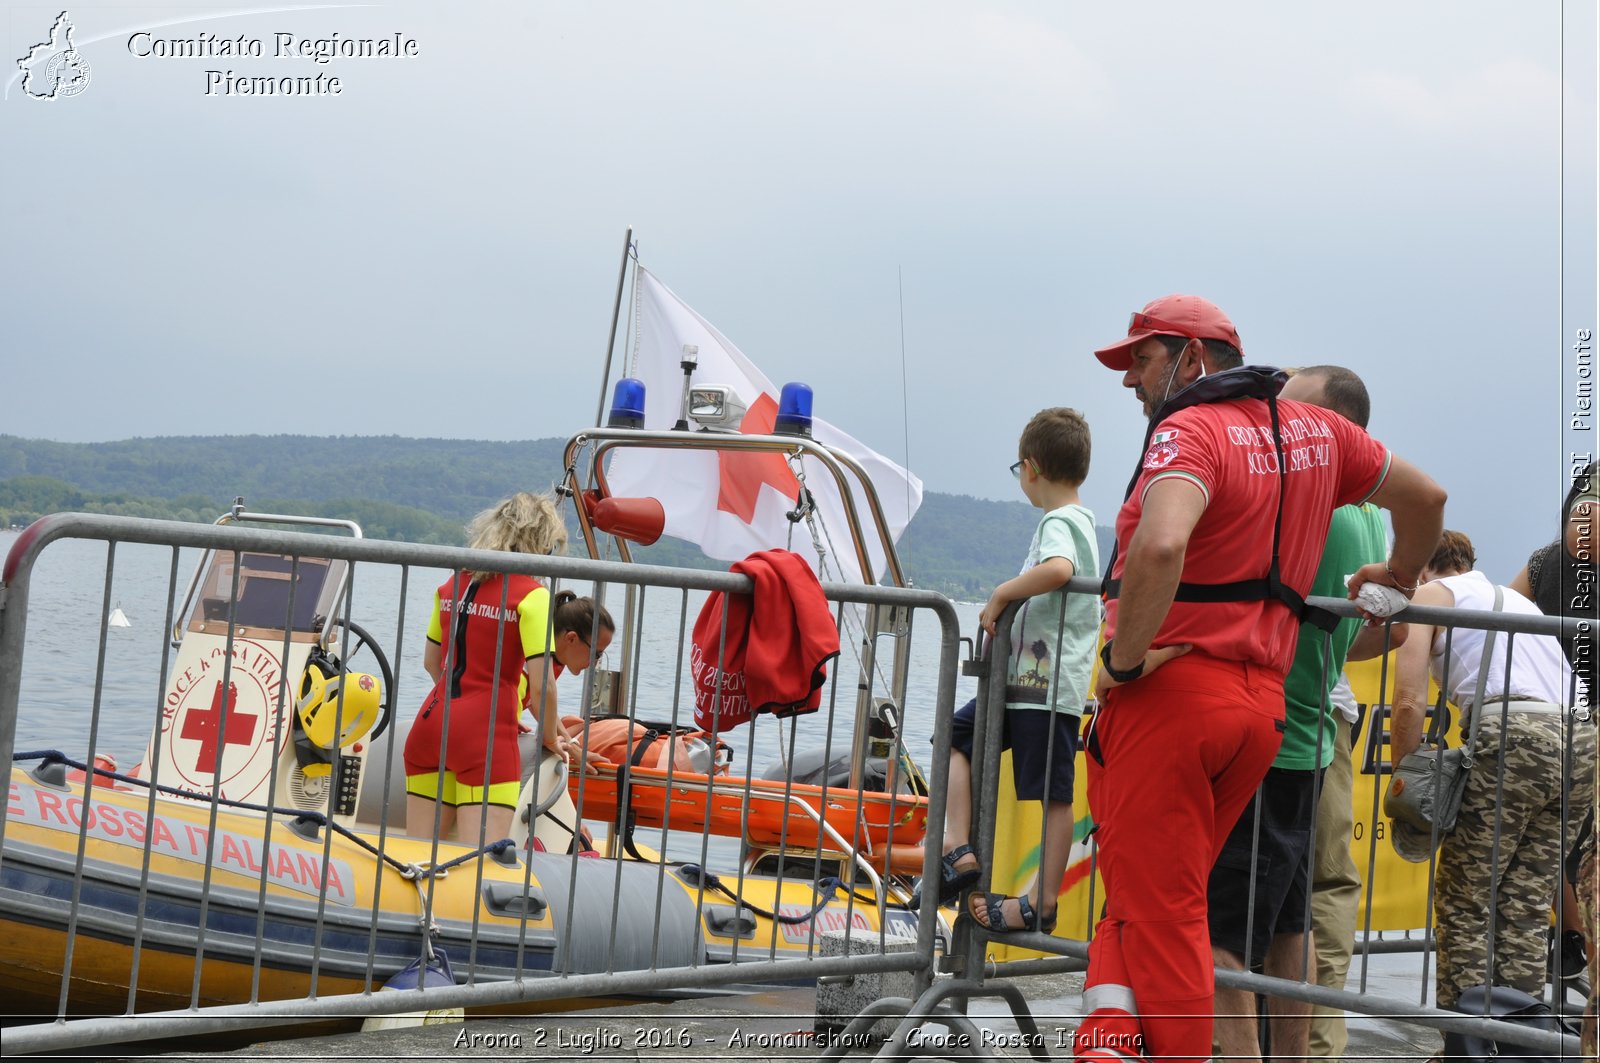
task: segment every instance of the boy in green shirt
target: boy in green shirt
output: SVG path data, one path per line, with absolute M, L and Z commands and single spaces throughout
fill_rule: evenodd
M 999 614 L 1013 601 L 1023 601 L 1012 624 L 1003 737 L 1004 748 L 1011 749 L 1017 799 L 1043 802 L 1045 827 L 1038 878 L 1028 895 L 975 894 L 968 905 L 971 918 L 991 932 L 1052 931 L 1056 922 L 1055 909 L 1073 838 L 1072 795 L 1081 716 L 1088 689 L 1101 614 L 1097 596 L 1065 593 L 1064 586 L 1075 574 L 1097 579 L 1099 570 L 1093 515 L 1080 503 L 1078 491 L 1088 472 L 1091 434 L 1082 416 L 1076 410 L 1051 407 L 1032 417 L 1019 439 L 1018 462 L 1011 467 L 1030 503 L 1044 512 L 1020 574 L 998 586 L 980 614 L 980 624 L 992 637 Z M 980 878 L 980 864 L 969 843 L 971 803 L 971 756 L 976 713 L 976 698 L 954 715 L 940 901 L 945 904 Z

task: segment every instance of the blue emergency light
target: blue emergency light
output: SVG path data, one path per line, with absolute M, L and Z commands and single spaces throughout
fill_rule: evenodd
M 643 382 L 635 378 L 619 378 L 615 384 L 612 404 L 608 420 L 608 427 L 616 428 L 639 429 L 644 428 L 645 386 Z
M 783 385 L 773 432 L 780 435 L 795 435 L 810 438 L 812 434 L 813 391 L 805 383 L 791 382 Z

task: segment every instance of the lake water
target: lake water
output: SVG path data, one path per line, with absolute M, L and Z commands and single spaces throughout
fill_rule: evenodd
M 16 741 L 17 751 L 55 748 L 77 757 L 89 748 L 102 614 L 119 607 L 132 626 L 107 630 L 96 751 L 112 753 L 124 769 L 142 760 L 162 694 L 161 672 L 169 597 L 177 611 L 200 553 L 175 550 L 134 544 L 117 544 L 107 589 L 107 543 L 61 539 L 43 550 L 32 579 Z M 397 733 L 402 735 L 431 684 L 421 664 L 432 591 L 449 575 L 441 569 L 412 569 L 407 580 L 403 615 L 400 569 L 362 563 L 355 571 L 351 619 L 370 631 L 395 664 Z M 689 722 L 693 699 L 687 685 L 686 640 L 706 596 L 652 588 L 645 596 L 636 716 L 642 719 L 672 719 Z M 904 742 L 915 761 L 927 769 L 939 664 L 939 627 L 931 614 L 920 613 L 912 628 Z M 844 651 L 830 675 L 821 710 L 795 724 L 794 751 L 821 749 L 828 741 L 832 706 L 832 749 L 846 751 L 856 700 L 858 635 L 843 639 Z M 744 774 L 747 761 L 757 772 L 777 759 L 789 743 L 789 724 L 762 718 L 753 729 L 742 726 L 723 736 L 735 749 L 734 774 Z M 557 688 L 562 713 L 577 713 L 582 681 L 568 676 Z M 963 633 L 973 633 L 980 604 L 957 604 Z M 606 603 L 620 623 L 622 616 L 622 589 L 612 585 Z M 894 641 L 880 638 L 881 675 L 887 675 Z M 958 678 L 957 705 L 975 692 L 975 680 Z M 0 531 L 0 557 L 10 549 L 18 533 Z M 351 668 L 376 671 L 370 658 L 356 657 Z M 611 667 L 618 667 L 618 645 L 608 653 Z M 581 595 L 591 588 L 572 585 Z

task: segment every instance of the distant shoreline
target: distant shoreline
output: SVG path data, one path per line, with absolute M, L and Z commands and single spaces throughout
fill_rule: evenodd
M 513 443 L 392 437 L 251 436 L 146 438 L 104 443 L 62 443 L 0 435 L 0 527 L 28 523 L 47 512 L 80 511 L 212 523 L 241 494 L 253 509 L 355 519 L 371 538 L 460 546 L 463 527 L 473 514 L 516 489 L 545 489 L 560 478 L 565 440 L 554 438 Z M 992 588 L 1015 574 L 1037 524 L 1038 513 L 1022 501 L 1001 501 L 930 491 L 898 545 L 903 567 L 912 584 L 966 602 L 984 602 Z M 659 565 L 724 570 L 729 562 L 708 559 L 693 545 L 665 537 L 658 545 L 634 550 L 636 560 Z M 1102 553 L 1108 548 L 1111 531 L 1099 528 Z

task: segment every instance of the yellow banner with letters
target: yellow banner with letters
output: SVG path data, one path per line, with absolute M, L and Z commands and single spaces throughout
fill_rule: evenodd
M 1349 846 L 1365 887 L 1356 926 L 1365 927 L 1370 906 L 1372 930 L 1405 930 L 1425 927 L 1428 917 L 1428 863 L 1412 864 L 1397 856 L 1389 839 L 1390 826 L 1382 814 L 1382 798 L 1389 779 L 1388 736 L 1389 707 L 1393 691 L 1393 657 L 1349 664 L 1345 671 L 1358 705 L 1359 718 L 1351 745 L 1353 768 L 1352 802 L 1355 819 Z M 1002 757 L 999 801 L 996 820 L 996 848 L 990 888 L 997 892 L 1018 896 L 1031 886 L 1038 869 L 1042 823 L 1040 803 L 1016 801 L 1008 751 Z M 1074 842 L 1059 896 L 1057 936 L 1081 940 L 1089 937 L 1092 912 L 1096 918 L 1104 902 L 1104 886 L 1093 866 L 1094 853 L 1089 834 L 1093 826 L 1087 803 L 1085 753 L 1078 753 L 1074 789 Z M 996 960 L 1036 956 L 1036 952 L 996 942 L 991 945 Z M 1429 718 L 1423 726 L 1429 733 L 1438 689 L 1429 683 Z M 1445 721 L 1447 734 L 1453 731 L 1453 719 Z

